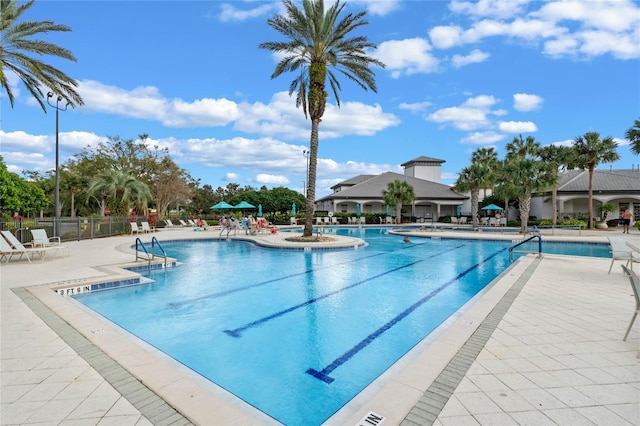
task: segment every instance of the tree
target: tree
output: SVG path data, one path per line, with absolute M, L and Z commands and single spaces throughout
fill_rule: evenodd
M 2 156 L 0 156 L 0 211 L 10 214 L 17 212 L 24 214 L 27 213 L 35 213 L 47 207 L 49 203 L 44 192 L 36 184 L 27 181 L 21 178 L 16 174 L 8 171 L 5 164 Z
M 109 200 L 114 201 L 119 209 L 118 213 L 123 214 L 128 214 L 132 205 L 135 207 L 146 208 L 148 203 L 153 198 L 147 185 L 129 174 L 119 171 L 112 171 L 98 174 L 91 182 L 87 191 L 92 196 L 97 199 L 101 208 L 101 216 L 105 214 L 105 209 Z
M 473 152 L 471 160 L 472 164 L 477 164 L 482 169 L 481 184 L 481 188 L 484 192 L 484 198 L 487 198 L 486 190 L 489 188 L 493 189 L 498 173 L 498 171 L 501 165 L 497 153 L 493 147 L 489 148 L 479 148 Z
M 610 137 L 601 138 L 598 132 L 588 132 L 581 136 L 577 137 L 573 143 L 573 147 L 575 154 L 575 166 L 583 170 L 589 170 L 588 203 L 588 228 L 592 230 L 593 224 L 594 213 L 593 204 L 593 173 L 596 167 L 601 163 L 610 163 L 619 160 L 619 155 L 616 150 L 618 144 Z
M 478 225 L 479 197 L 479 191 L 485 180 L 485 171 L 477 164 L 471 164 L 471 165 L 462 169 L 454 185 L 454 189 L 459 192 L 470 192 L 471 196 L 471 209 L 473 225 L 474 227 Z
M 640 118 L 634 121 L 634 126 L 628 129 L 625 134 L 626 139 L 630 142 L 631 146 L 631 151 L 636 154 L 640 156 Z
M 286 15 L 277 15 L 267 21 L 268 25 L 286 37 L 289 41 L 261 43 L 259 47 L 284 56 L 277 65 L 271 77 L 275 78 L 286 72 L 294 72 L 298 74 L 289 87 L 289 96 L 296 92 L 296 107 L 302 106 L 305 117 L 311 119 L 310 151 L 307 188 L 306 213 L 304 236 L 312 236 L 318 149 L 319 142 L 318 129 L 325 110 L 327 95 L 324 84 L 328 81 L 339 108 L 340 102 L 337 92 L 342 88 L 332 69 L 336 70 L 365 90 L 370 89 L 376 93 L 375 75 L 369 65 L 385 66 L 382 62 L 367 55 L 365 51 L 376 49 L 376 45 L 363 36 L 353 36 L 349 33 L 369 23 L 363 19 L 367 12 L 349 14 L 339 20 L 345 4 L 338 1 L 325 12 L 324 0 L 302 0 L 302 11 L 295 5 L 293 0 L 283 0 Z
M 33 5 L 34 0 L 19 5 L 17 0 L 0 0 L 0 82 L 6 93 L 12 107 L 14 106 L 14 96 L 6 76 L 7 71 L 14 72 L 46 113 L 45 94 L 41 87 L 45 86 L 60 96 L 72 107 L 85 104 L 75 89 L 78 85 L 77 81 L 58 69 L 30 55 L 35 54 L 39 56 L 47 55 L 69 60 L 77 61 L 72 52 L 48 41 L 30 39 L 32 35 L 45 34 L 51 32 L 67 32 L 72 30 L 68 27 L 49 21 L 28 21 L 18 22 L 22 15 Z
M 390 206 L 395 206 L 396 210 L 396 221 L 399 225 L 401 223 L 402 207 L 403 205 L 410 204 L 415 200 L 415 192 L 413 187 L 407 182 L 402 180 L 397 179 L 387 184 L 387 189 L 382 191 L 382 195 L 386 204 Z
M 539 149 L 539 153 L 540 159 L 549 165 L 550 175 L 549 177 L 552 182 L 552 226 L 555 227 L 557 223 L 557 201 L 558 179 L 558 171 L 561 169 L 566 169 L 567 165 L 571 162 L 572 150 L 568 147 L 556 145 L 548 145 Z
M 529 136 L 525 139 L 520 136 L 514 138 L 512 142 L 508 143 L 506 147 L 507 153 L 503 167 L 504 173 L 503 183 L 505 187 L 504 192 L 512 194 L 516 194 L 518 201 L 521 225 L 521 232 L 526 234 L 528 225 L 532 194 L 548 186 L 552 183 L 552 178 L 553 174 L 550 171 L 551 167 L 539 158 L 540 145 L 533 137 Z

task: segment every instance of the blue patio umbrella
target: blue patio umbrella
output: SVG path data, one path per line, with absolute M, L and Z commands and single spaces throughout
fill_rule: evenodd
M 356 216 L 358 216 L 358 218 L 361 214 L 361 207 L 359 203 L 357 204 L 356 205 Z
M 294 203 L 292 204 L 291 215 L 294 216 L 296 215 L 296 204 Z
M 494 204 L 490 204 L 482 208 L 481 210 L 502 210 L 504 209 Z
M 260 203 L 258 206 L 258 211 L 257 215 L 258 217 L 262 217 L 262 206 Z
M 223 201 L 220 202 L 210 207 L 210 209 L 217 210 L 229 209 L 233 209 L 235 207 Z
M 386 208 L 386 216 L 391 216 L 391 206 L 387 205 Z
M 233 207 L 237 209 L 251 209 L 255 208 L 255 206 L 245 201 L 243 201 L 238 204 L 234 206 Z

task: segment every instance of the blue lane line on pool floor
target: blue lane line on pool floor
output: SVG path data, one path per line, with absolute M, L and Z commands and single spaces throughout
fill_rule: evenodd
M 506 250 L 506 248 L 493 254 L 482 261 L 474 265 L 462 272 L 452 279 L 446 282 L 415 303 L 361 341 L 349 350 L 339 357 L 326 367 L 319 371 L 312 368 L 310 368 L 305 372 L 327 383 L 332 383 L 335 379 L 329 376 L 332 372 L 353 357 L 357 353 L 363 349 L 419 307 L 443 290 L 482 264 Z
M 306 301 L 252 322 L 231 330 L 224 330 L 225 333 L 233 337 L 240 337 L 240 333 L 250 328 L 252 328 L 296 310 L 307 306 L 329 297 L 365 283 L 380 277 L 417 264 L 434 257 L 444 254 L 462 247 L 462 245 L 460 246 L 453 247 L 448 250 L 436 253 L 424 259 L 421 259 L 395 268 L 354 283 L 312 299 Z
M 386 252 L 381 252 L 351 260 L 316 268 L 310 269 L 305 271 L 284 276 L 264 281 L 246 286 L 231 289 L 190 299 L 177 302 L 169 302 L 168 305 L 171 308 L 177 308 L 181 306 L 188 305 L 199 301 L 221 297 L 238 292 L 258 287 L 297 276 L 304 275 L 317 271 L 355 262 L 358 262 L 366 259 L 393 253 L 400 250 L 404 250 L 423 245 L 428 243 L 416 244 L 408 245 L 400 249 Z

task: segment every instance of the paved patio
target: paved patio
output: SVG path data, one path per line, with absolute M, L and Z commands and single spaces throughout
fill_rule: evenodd
M 628 279 L 622 274 L 617 262 L 609 276 L 609 259 L 546 256 L 541 260 L 531 257 L 520 259 L 485 291 L 336 414 L 326 424 L 356 425 L 371 411 L 385 418 L 384 424 L 422 425 L 505 424 L 582 424 L 619 425 L 640 424 L 640 327 L 637 323 L 627 342 L 621 340 L 635 306 Z M 278 423 L 89 311 L 50 290 L 51 286 L 130 276 L 113 265 L 133 262 L 132 236 L 65 243 L 72 255 L 38 262 L 14 261 L 0 267 L 1 299 L 0 380 L 0 424 L 46 425 L 247 424 L 276 424 Z M 613 231 L 549 236 L 543 238 L 602 241 L 608 236 L 620 236 L 639 246 L 640 234 L 635 229 L 628 235 Z M 218 233 L 177 230 L 156 233 L 158 240 L 208 238 Z M 283 244 L 281 235 L 260 237 L 275 245 Z M 438 231 L 437 237 L 456 236 L 451 233 Z M 355 238 L 348 245 L 359 244 Z

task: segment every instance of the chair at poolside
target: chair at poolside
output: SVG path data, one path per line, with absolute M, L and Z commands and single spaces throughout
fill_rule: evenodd
M 385 224 L 393 224 L 393 218 L 391 216 L 387 216 L 385 219 Z
M 142 232 L 144 233 L 148 233 L 155 232 L 155 227 L 151 227 L 149 223 L 150 222 L 144 221 L 141 223 Z
M 359 219 L 359 223 L 362 225 L 366 224 L 366 218 L 363 216 L 362 215 Z
M 168 228 L 174 228 L 175 226 L 172 222 L 171 220 L 167 219 L 164 220 L 166 224 L 167 229 Z
M 621 265 L 623 271 L 629 278 L 635 299 L 636 307 L 631 320 L 624 336 L 623 341 L 626 341 L 629 335 L 633 325 L 636 318 L 640 312 L 640 280 L 634 271 L 630 270 L 625 266 Z
M 610 274 L 613 265 L 616 260 L 626 261 L 625 267 L 626 266 L 628 267 L 633 257 L 633 254 L 630 249 L 622 238 L 616 237 L 608 237 L 611 252 L 612 256 L 612 261 L 608 273 Z
M 290 217 L 290 225 L 297 225 L 297 221 L 295 217 Z
M 331 218 L 331 224 L 333 225 L 337 225 L 339 224 L 338 219 L 338 218 L 334 216 L 334 217 Z
M 460 216 L 459 223 L 462 224 L 467 224 L 467 218 L 466 216 L 462 216 L 461 218 Z
M 316 217 L 316 225 L 321 225 L 322 223 L 322 217 Z
M 32 243 L 33 247 L 41 246 L 39 247 L 58 246 L 61 244 L 61 240 L 59 236 L 57 237 L 48 237 L 45 229 L 30 229 L 33 238 Z
M 2 236 L 4 237 L 3 240 L 8 244 L 10 249 L 17 253 L 21 252 L 26 255 L 30 263 L 31 263 L 30 253 L 34 253 L 40 256 L 41 260 L 44 261 L 47 252 L 54 249 L 57 249 L 58 247 L 63 248 L 62 246 L 42 247 L 35 247 L 31 246 L 28 248 L 23 245 L 10 231 L 1 231 Z
M 498 219 L 497 219 L 494 217 L 493 217 L 489 219 L 489 225 L 493 227 L 498 226 Z
M 454 224 L 458 224 L 459 222 L 458 218 L 454 216 L 452 216 L 451 219 L 451 223 Z
M 327 215 L 326 217 L 323 217 L 323 224 L 326 225 L 330 225 L 330 219 Z
M 26 248 L 22 249 L 17 249 L 11 246 L 8 242 L 4 237 L 0 237 L 0 261 L 5 257 L 7 264 L 11 258 L 16 255 L 20 255 L 21 260 L 24 255 L 31 264 L 31 260 L 29 254 Z
M 632 244 L 627 241 L 626 244 L 631 250 L 630 253 L 630 260 L 631 268 L 629 269 L 633 270 L 633 264 L 636 263 L 640 263 L 640 248 Z
M 501 226 L 506 227 L 507 223 L 507 218 L 505 217 L 501 217 L 499 220 L 499 226 Z
M 198 227 L 197 223 L 192 219 L 188 219 L 188 221 L 187 219 L 188 225 L 195 227 Z
M 139 234 L 139 230 L 138 226 L 136 222 L 130 222 L 130 235 L 133 235 L 134 233 L 138 235 Z
M 187 227 L 190 225 L 183 220 L 181 218 L 179 221 L 181 225 L 181 226 L 186 227 Z

